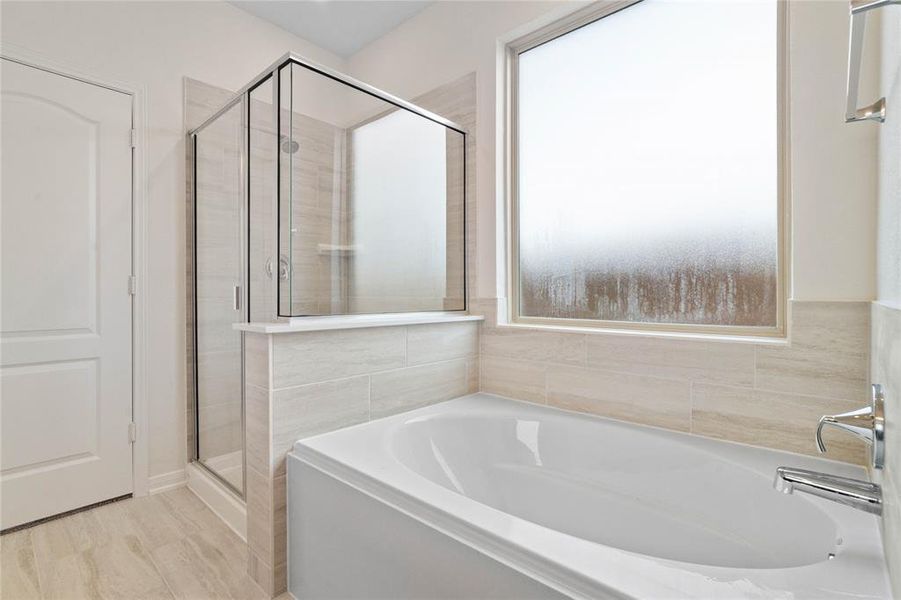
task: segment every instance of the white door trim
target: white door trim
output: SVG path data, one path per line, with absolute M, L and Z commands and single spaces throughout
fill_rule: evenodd
M 132 315 L 132 420 L 136 425 L 136 438 L 133 448 L 133 495 L 138 496 L 148 495 L 149 491 L 149 452 L 147 368 L 147 284 L 148 278 L 147 259 L 148 255 L 147 210 L 146 201 L 148 197 L 146 151 L 147 114 L 146 109 L 147 90 L 145 85 L 135 82 L 104 77 L 80 67 L 50 58 L 17 45 L 0 42 L 0 56 L 31 67 L 131 95 L 132 102 L 132 127 L 137 134 L 132 154 L 132 273 L 137 279 L 136 293 L 133 298 Z

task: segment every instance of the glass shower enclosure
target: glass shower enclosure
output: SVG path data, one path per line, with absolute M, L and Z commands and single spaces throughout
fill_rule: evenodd
M 453 122 L 340 73 L 290 53 L 272 65 L 188 135 L 192 170 L 192 272 L 193 459 L 238 495 L 244 491 L 244 424 L 243 335 L 233 324 L 352 314 L 466 310 L 466 265 L 465 130 Z

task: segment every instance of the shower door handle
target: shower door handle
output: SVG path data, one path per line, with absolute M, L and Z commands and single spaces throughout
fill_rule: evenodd
M 233 305 L 235 311 L 241 310 L 241 300 L 242 292 L 241 294 L 242 289 L 240 285 L 235 285 L 234 288 Z

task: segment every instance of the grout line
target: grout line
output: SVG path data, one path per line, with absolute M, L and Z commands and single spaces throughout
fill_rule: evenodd
M 141 546 L 147 558 L 160 578 L 166 588 L 173 599 L 178 598 L 172 586 L 155 561 L 149 548 L 145 547 L 142 540 L 138 539 L 138 542 Z
M 34 547 L 34 540 L 32 535 L 29 545 L 30 552 L 34 567 L 35 580 L 37 587 L 37 591 L 40 598 L 44 598 L 48 595 L 44 588 L 48 583 L 42 583 L 41 570 L 37 557 L 37 553 Z
M 375 372 L 366 372 L 358 374 L 339 377 L 332 379 L 319 380 L 312 382 L 296 385 L 269 390 L 262 390 L 271 393 L 275 393 L 318 385 L 329 383 L 338 383 L 369 376 L 374 373 L 380 373 L 385 371 L 377 371 Z M 402 370 L 407 367 L 402 367 L 396 370 Z
M 373 371 L 369 371 L 353 375 L 345 376 L 333 379 L 325 379 L 297 385 L 275 389 L 270 391 L 276 392 L 326 383 L 343 381 L 360 377 L 376 375 L 415 369 L 423 367 L 453 363 L 463 361 L 464 363 L 473 357 L 467 355 L 459 357 L 407 366 L 395 367 Z

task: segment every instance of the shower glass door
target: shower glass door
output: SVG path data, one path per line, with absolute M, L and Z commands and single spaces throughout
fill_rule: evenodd
M 243 118 L 245 105 L 239 100 L 194 135 L 195 219 L 195 349 L 196 419 L 195 452 L 198 461 L 242 496 L 244 488 L 243 391 L 242 334 L 231 326 L 246 319 L 246 294 L 244 250 L 244 204 L 242 159 L 245 139 Z

